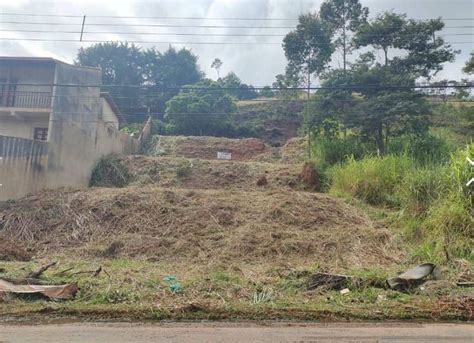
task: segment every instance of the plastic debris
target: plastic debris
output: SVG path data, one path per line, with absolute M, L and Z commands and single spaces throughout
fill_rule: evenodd
M 345 288 L 341 290 L 340 293 L 341 295 L 345 295 L 351 292 L 350 291 L 348 288 Z
M 53 285 L 16 285 L 7 281 L 0 279 L 0 294 L 4 293 L 27 294 L 41 294 L 49 298 L 56 299 L 70 299 L 74 297 L 78 290 L 77 284 Z
M 402 291 L 421 285 L 426 277 L 432 274 L 435 268 L 435 265 L 430 263 L 426 263 L 417 266 L 395 277 L 387 279 L 386 282 L 389 288 Z

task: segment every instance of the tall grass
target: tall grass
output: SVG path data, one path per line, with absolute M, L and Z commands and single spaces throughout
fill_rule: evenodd
M 402 179 L 405 175 L 413 166 L 413 162 L 408 156 L 404 155 L 399 156 L 393 155 L 388 155 L 383 157 L 373 156 L 368 156 L 358 161 L 352 157 L 343 165 L 337 165 L 330 169 L 329 173 L 332 181 L 330 192 L 336 195 L 343 196 L 352 196 L 373 205 L 378 205 L 394 207 L 399 205 L 400 201 L 399 194 L 396 192 Z
M 474 187 L 465 185 L 473 175 L 472 168 L 466 161 L 467 156 L 474 157 L 474 144 L 470 143 L 465 149 L 461 149 L 452 154 L 448 163 L 430 164 L 421 163 L 405 155 L 367 156 L 358 161 L 351 157 L 344 165 L 336 165 L 329 170 L 332 181 L 330 192 L 340 196 L 352 196 L 373 205 L 386 206 L 400 209 L 400 222 L 405 228 L 404 232 L 406 238 L 417 245 L 414 256 L 435 261 L 453 258 L 466 258 L 473 261 L 474 231 Z

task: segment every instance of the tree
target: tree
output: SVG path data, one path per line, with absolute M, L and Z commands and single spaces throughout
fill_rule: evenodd
M 269 86 L 264 86 L 261 90 L 259 94 L 263 97 L 271 98 L 275 96 L 275 94 L 271 87 Z
M 470 57 L 470 58 L 466 63 L 464 69 L 463 67 L 463 72 L 467 74 L 473 74 L 474 72 L 474 52 L 471 52 Z
M 104 87 L 104 90 L 109 91 L 121 110 L 125 112 L 143 112 L 148 109 L 155 113 L 164 111 L 165 104 L 168 100 L 179 92 L 180 87 L 197 82 L 202 79 L 203 75 L 197 64 L 197 56 L 187 49 L 177 50 L 171 47 L 163 53 L 158 51 L 153 48 L 144 50 L 132 44 L 124 43 L 99 43 L 87 48 L 80 48 L 76 60 L 76 64 L 88 66 L 101 67 L 103 75 L 103 85 L 113 84 L 115 87 Z M 145 90 L 135 86 L 147 86 Z M 137 121 L 144 118 L 137 116 Z M 124 85 L 118 88 L 117 85 Z
M 212 68 L 216 69 L 218 79 L 220 79 L 220 69 L 223 64 L 223 62 L 218 58 L 217 58 L 212 62 L 211 67 Z
M 314 74 L 319 74 L 325 69 L 331 58 L 334 48 L 328 28 L 324 24 L 315 14 L 308 14 L 299 16 L 299 22 L 295 31 L 288 33 L 283 40 L 283 46 L 286 57 L 294 70 L 298 72 L 301 78 L 306 78 L 309 99 L 311 84 L 311 76 Z
M 103 87 L 103 90 L 110 92 L 118 105 L 124 111 L 130 107 L 140 107 L 139 90 L 135 87 L 143 84 L 146 78 L 145 61 L 144 53 L 140 48 L 135 45 L 126 43 L 101 43 L 85 48 L 80 48 L 76 57 L 75 64 L 84 66 L 99 67 L 102 69 L 102 81 L 104 85 L 123 85 L 123 87 Z
M 198 57 L 189 50 L 184 48 L 178 50 L 169 46 L 169 49 L 162 53 L 152 49 L 146 52 L 149 55 L 148 60 L 152 62 L 148 65 L 149 73 L 146 81 L 148 85 L 157 87 L 148 87 L 149 100 L 148 105 L 156 111 L 160 112 L 164 111 L 166 102 L 174 96 L 179 93 L 181 87 L 195 83 L 203 79 L 204 75 L 200 70 L 197 63 Z
M 406 23 L 405 20 L 405 15 L 401 15 L 390 12 L 386 12 L 378 16 L 374 20 L 363 25 L 359 26 L 354 42 L 357 47 L 369 46 L 370 45 L 378 49 L 382 49 L 384 53 L 384 64 L 388 66 L 389 60 L 388 54 L 390 48 L 398 48 L 401 44 L 401 33 Z
M 235 98 L 241 100 L 255 99 L 258 95 L 254 87 L 250 86 L 246 84 L 242 83 L 241 79 L 233 72 L 231 70 L 226 76 L 222 78 L 217 81 L 223 87 L 227 89 L 225 90 Z
M 217 82 L 210 80 L 204 80 L 190 86 L 185 86 L 180 93 L 167 102 L 166 109 L 165 118 L 172 127 L 173 132 L 177 134 L 196 135 L 221 135 L 229 128 L 231 116 L 236 110 L 236 106 L 233 99 Z
M 327 24 L 333 34 L 336 38 L 335 43 L 334 41 L 335 46 L 342 49 L 343 63 L 343 70 L 347 71 L 347 55 L 351 52 L 352 48 L 348 37 L 348 33 L 355 31 L 361 24 L 365 23 L 369 12 L 368 7 L 363 7 L 358 0 L 328 0 L 321 4 L 320 12 L 321 20 Z

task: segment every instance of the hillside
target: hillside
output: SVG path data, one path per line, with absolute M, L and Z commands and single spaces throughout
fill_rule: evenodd
M 396 234 L 381 222 L 370 217 L 362 210 L 329 195 L 313 192 L 301 176 L 305 153 L 305 139 L 294 138 L 281 148 L 273 148 L 257 139 L 241 140 L 205 137 L 158 137 L 152 150 L 159 156 L 124 156 L 119 159 L 130 175 L 129 185 L 122 188 L 95 187 L 87 189 L 65 189 L 46 191 L 0 205 L 0 245 L 4 250 L 0 257 L 0 277 L 16 277 L 35 266 L 29 259 L 40 265 L 55 260 L 60 261 L 58 266 L 44 275 L 47 283 L 77 282 L 80 290 L 76 300 L 52 304 L 46 301 L 32 302 L 27 299 L 0 302 L 0 316 L 33 316 L 48 309 L 48 316 L 83 316 L 89 318 L 172 319 L 265 318 L 319 319 L 342 318 L 401 318 L 397 292 L 370 287 L 354 288 L 350 296 L 341 296 L 338 290 L 308 291 L 306 285 L 315 271 L 362 275 L 375 285 L 384 285 L 384 278 L 400 269 L 405 255 Z M 438 309 L 438 303 L 424 294 L 412 301 L 413 317 L 422 318 Z M 450 311 L 435 315 L 441 318 L 466 318 L 468 310 L 456 300 L 446 300 Z M 236 160 L 226 161 L 216 160 L 217 152 L 223 150 L 232 153 Z M 378 312 L 378 294 L 388 297 L 383 312 Z

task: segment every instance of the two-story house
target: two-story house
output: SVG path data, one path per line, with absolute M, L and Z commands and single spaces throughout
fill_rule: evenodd
M 92 83 L 86 86 L 100 85 L 101 72 L 99 68 L 94 68 L 72 65 L 50 58 L 24 57 L 0 57 L 0 135 L 45 141 L 48 141 L 48 134 L 51 130 L 52 119 L 63 120 L 66 116 L 68 120 L 77 121 L 82 118 L 103 120 L 118 129 L 120 124 L 124 119 L 110 95 L 106 93 L 100 93 L 100 87 L 79 87 L 83 84 Z M 52 86 L 58 83 L 58 80 L 67 80 L 72 86 Z M 90 101 L 100 98 L 99 102 Z

